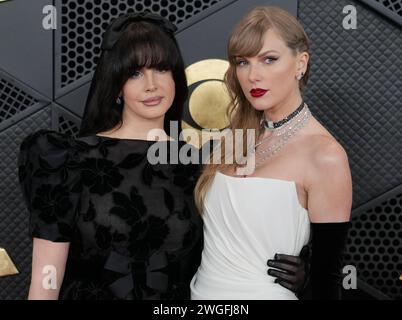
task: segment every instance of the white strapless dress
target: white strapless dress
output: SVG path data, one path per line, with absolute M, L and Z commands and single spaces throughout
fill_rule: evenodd
M 202 254 L 202 262 L 191 282 L 191 299 L 196 300 L 284 300 L 297 299 L 294 293 L 278 284 L 274 283 L 275 278 L 267 274 L 268 267 L 266 263 L 268 259 L 273 259 L 276 253 L 298 255 L 304 245 L 308 243 L 310 232 L 310 224 L 307 210 L 299 204 L 295 182 L 277 179 L 253 177 L 245 178 L 233 177 L 217 172 L 205 198 L 203 218 L 204 224 L 204 248 Z

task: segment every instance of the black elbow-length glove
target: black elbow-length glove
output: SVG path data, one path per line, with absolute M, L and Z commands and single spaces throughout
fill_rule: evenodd
M 350 222 L 341 222 L 337 223 L 311 223 L 312 241 L 311 272 L 311 281 L 312 299 L 323 300 L 341 300 L 342 272 L 342 255 L 346 245 L 347 236 L 348 230 L 350 226 Z

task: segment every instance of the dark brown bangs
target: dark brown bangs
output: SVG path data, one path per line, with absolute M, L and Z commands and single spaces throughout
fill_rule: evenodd
M 119 43 L 126 48 L 121 52 L 126 52 L 123 58 L 123 66 L 124 70 L 129 70 L 133 72 L 144 67 L 149 68 L 154 68 L 160 70 L 174 70 L 178 62 L 179 53 L 172 41 L 166 33 L 158 27 L 146 22 L 142 22 L 147 26 L 141 26 L 141 24 L 133 25 L 127 34 L 125 38 Z

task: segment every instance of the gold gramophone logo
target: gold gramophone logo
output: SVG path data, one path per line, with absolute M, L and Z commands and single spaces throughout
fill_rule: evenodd
M 2 248 L 0 248 L 0 277 L 5 276 L 17 274 L 19 273 L 17 269 L 9 256 L 6 250 Z
M 183 115 L 182 128 L 194 130 L 201 136 L 201 129 L 216 129 L 221 130 L 227 127 L 229 123 L 227 116 L 227 110 L 230 100 L 227 90 L 223 81 L 226 70 L 227 71 L 229 64 L 226 60 L 216 59 L 208 59 L 194 63 L 186 68 L 186 73 L 189 92 L 188 104 L 185 106 Z

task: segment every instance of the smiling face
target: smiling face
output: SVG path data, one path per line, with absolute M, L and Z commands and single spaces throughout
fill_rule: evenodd
M 294 100 L 300 93 L 298 76 L 306 71 L 308 59 L 308 55 L 306 52 L 300 53 L 296 53 L 287 46 L 285 42 L 274 29 L 270 29 L 263 35 L 263 44 L 261 49 L 257 55 L 252 57 L 236 56 L 236 76 L 243 92 L 246 98 L 256 110 L 266 110 L 284 104 L 288 101 Z
M 135 71 L 131 78 L 129 78 L 123 87 L 122 92 L 124 103 L 124 113 L 128 112 L 133 115 L 142 119 L 155 119 L 163 117 L 172 105 L 175 95 L 175 83 L 171 71 L 163 70 L 158 70 L 154 68 L 145 68 Z

